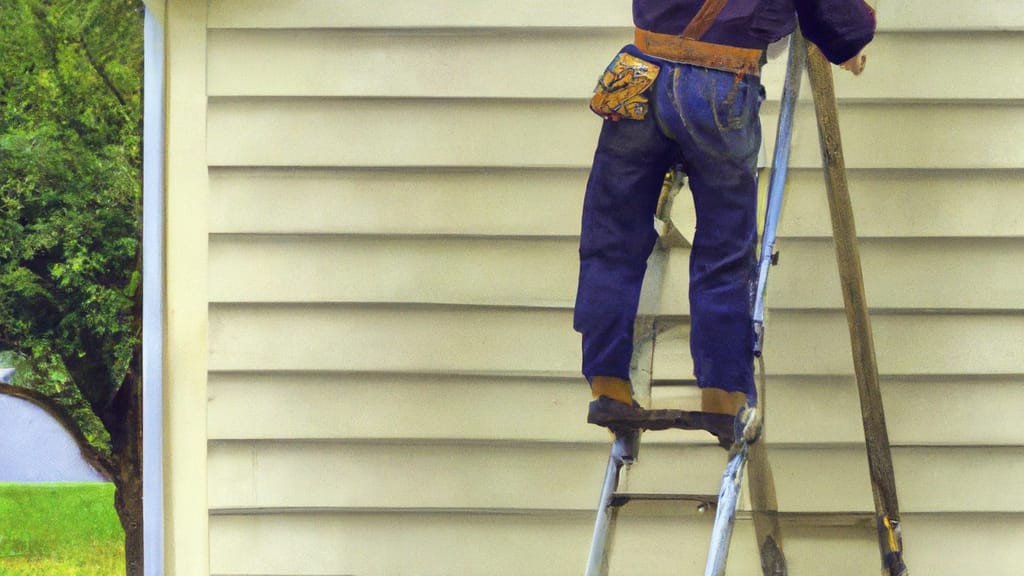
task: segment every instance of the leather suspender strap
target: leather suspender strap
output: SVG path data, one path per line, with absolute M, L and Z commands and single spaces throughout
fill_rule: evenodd
M 691 39 L 698 40 L 708 31 L 727 3 L 728 0 L 705 0 L 697 13 L 680 36 Z
M 741 74 L 759 75 L 763 51 L 709 43 L 700 41 L 713 24 L 727 4 L 728 0 L 704 0 L 700 8 L 681 35 L 661 34 L 637 28 L 635 32 L 635 45 L 643 52 L 663 59 L 692 64 L 704 67 L 735 72 Z

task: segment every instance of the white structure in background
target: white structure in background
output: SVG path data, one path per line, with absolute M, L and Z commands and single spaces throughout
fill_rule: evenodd
M 43 409 L 30 401 L 0 393 L 0 482 L 101 482 L 106 480 L 82 458 L 76 442 L 63 426 Z M 0 371 L 0 382 L 8 384 L 15 370 L 3 367 Z

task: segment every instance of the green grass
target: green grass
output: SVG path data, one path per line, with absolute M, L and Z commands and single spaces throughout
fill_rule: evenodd
M 13 484 L 0 482 L 0 576 L 122 576 L 125 572 L 123 534 L 113 503 L 114 488 L 112 484 L 100 483 Z

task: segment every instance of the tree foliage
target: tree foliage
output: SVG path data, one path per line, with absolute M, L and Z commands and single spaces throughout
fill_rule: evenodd
M 38 390 L 64 407 L 95 446 L 110 454 L 109 442 L 118 443 L 123 410 L 114 401 L 138 359 L 141 319 L 137 313 L 140 270 L 141 118 L 143 40 L 141 2 L 134 0 L 0 0 L 0 285 L 0 348 L 13 354 L 21 364 L 17 384 Z

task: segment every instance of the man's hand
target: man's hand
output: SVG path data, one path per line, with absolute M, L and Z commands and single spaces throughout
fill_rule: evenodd
M 840 65 L 841 68 L 850 72 L 856 76 L 859 76 L 863 71 L 866 65 L 866 55 L 859 53 L 856 56 Z

